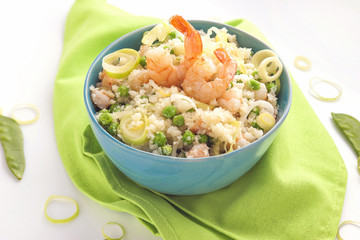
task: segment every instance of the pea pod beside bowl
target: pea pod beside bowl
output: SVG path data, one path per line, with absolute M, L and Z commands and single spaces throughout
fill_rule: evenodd
M 112 43 L 99 54 L 92 64 L 85 79 L 84 90 L 84 99 L 91 126 L 95 136 L 104 151 L 117 168 L 131 179 L 139 184 L 156 191 L 168 194 L 185 195 L 200 194 L 210 192 L 225 187 L 243 175 L 257 163 L 265 153 L 273 141 L 288 113 L 290 108 L 292 95 L 290 78 L 285 65 L 283 72 L 280 77 L 281 85 L 281 90 L 278 96 L 279 109 L 275 126 L 260 139 L 243 148 L 221 155 L 194 159 L 178 158 L 160 155 L 155 155 L 151 153 L 138 150 L 121 142 L 109 134 L 98 122 L 95 116 L 96 111 L 91 100 L 90 93 L 90 86 L 95 85 L 98 80 L 98 75 L 102 68 L 102 59 L 109 54 L 123 48 L 139 49 L 144 32 L 148 31 L 155 26 L 151 25 L 132 32 L 118 39 Z M 238 29 L 228 25 L 216 22 L 195 20 L 189 22 L 198 30 L 202 29 L 205 31 L 213 26 L 220 28 L 226 27 L 229 33 L 236 35 L 241 47 L 246 47 L 251 48 L 255 52 L 264 49 L 272 49 L 258 39 Z

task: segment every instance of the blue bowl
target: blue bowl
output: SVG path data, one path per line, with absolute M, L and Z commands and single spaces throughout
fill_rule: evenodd
M 142 37 L 144 32 L 149 30 L 155 25 L 150 25 L 134 31 L 121 37 L 112 43 L 101 52 L 96 58 L 92 64 L 87 74 L 84 86 L 84 98 L 92 129 L 103 150 L 118 169 L 131 179 L 139 184 L 156 191 L 168 194 L 181 195 L 188 195 L 208 193 L 224 187 L 230 184 L 243 175 L 257 163 L 265 153 L 273 141 L 279 129 L 286 117 L 290 108 L 292 95 L 290 78 L 286 67 L 285 66 L 282 74 L 280 78 L 281 82 L 281 88 L 278 98 L 279 109 L 275 126 L 261 138 L 245 147 L 222 155 L 193 159 L 179 158 L 157 155 L 139 150 L 125 144 L 113 137 L 102 128 L 95 118 L 95 109 L 90 97 L 90 86 L 95 85 L 98 81 L 98 75 L 102 68 L 102 58 L 108 54 L 122 48 L 128 48 L 139 49 Z M 254 52 L 264 49 L 271 49 L 269 46 L 255 37 L 243 31 L 228 25 L 216 22 L 197 20 L 189 22 L 198 30 L 202 29 L 206 32 L 210 27 L 215 26 L 219 28 L 226 27 L 230 34 L 235 34 L 241 47 L 252 48 Z

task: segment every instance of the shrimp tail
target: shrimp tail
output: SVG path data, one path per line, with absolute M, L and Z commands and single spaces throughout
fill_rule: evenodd
M 184 45 L 185 47 L 185 56 L 188 60 L 188 62 L 189 62 L 198 58 L 201 56 L 203 50 L 203 46 L 200 34 L 199 33 L 191 24 L 182 17 L 178 15 L 173 15 L 169 20 L 170 23 L 179 31 L 183 34 L 185 35 Z
M 215 56 L 217 57 L 220 62 L 224 64 L 225 62 L 230 60 L 231 59 L 230 57 L 224 48 L 220 47 L 221 48 L 217 48 L 214 52 Z
M 188 35 L 195 31 L 196 31 L 194 27 L 187 21 L 181 16 L 177 15 L 173 15 L 169 20 L 170 23 L 179 31 L 185 35 Z
M 226 51 L 224 48 L 220 47 L 221 48 L 217 48 L 214 52 L 215 55 L 221 63 L 225 65 L 225 67 L 221 69 L 219 73 L 219 77 L 222 78 L 230 83 L 230 82 L 233 78 L 235 75 L 237 67 L 237 65 L 236 61 L 234 61 Z

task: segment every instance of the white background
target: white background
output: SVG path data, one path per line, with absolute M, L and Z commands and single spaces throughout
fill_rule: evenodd
M 110 210 L 98 205 L 83 194 L 74 186 L 65 171 L 58 153 L 54 133 L 52 107 L 53 86 L 61 53 L 65 19 L 74 0 L 51 1 L 47 0 L 14 0 L 1 2 L 0 15 L 1 36 L 0 41 L 0 67 L 2 74 L 0 82 L 0 105 L 4 115 L 9 116 L 10 109 L 15 103 L 28 102 L 38 106 L 41 113 L 40 119 L 34 124 L 21 127 L 24 135 L 26 163 L 26 169 L 22 181 L 17 181 L 8 169 L 0 146 L 0 239 L 102 239 L 101 228 L 106 222 L 113 221 L 121 223 L 126 230 L 125 240 L 160 239 L 154 236 L 131 215 Z M 348 113 L 360 120 L 360 26 L 360 1 L 355 0 L 333 1 L 320 0 L 308 1 L 262 0 L 243 1 L 227 0 L 218 1 L 210 0 L 205 2 L 197 1 L 129 1 L 111 0 L 110 2 L 131 13 L 138 15 L 147 15 L 167 19 L 174 14 L 179 14 L 188 19 L 206 19 L 225 21 L 237 18 L 245 18 L 256 24 L 269 40 L 287 66 L 309 102 L 335 142 L 344 160 L 348 173 L 348 181 L 341 221 L 350 219 L 360 221 L 360 175 L 356 172 L 357 156 L 332 123 L 330 112 Z M 73 222 L 60 225 L 52 224 L 45 219 L 43 209 L 46 199 L 53 194 L 69 196 L 77 200 L 80 206 L 80 214 Z M 343 96 L 337 102 L 323 102 L 313 97 L 309 90 L 309 79 L 314 76 L 318 76 L 340 84 L 343 88 Z M 313 61 L 312 71 L 302 72 L 294 67 L 293 60 L 298 55 L 304 55 Z M 343 239 L 359 239 L 360 230 L 347 225 L 342 230 Z M 336 94 L 330 87 L 324 94 Z

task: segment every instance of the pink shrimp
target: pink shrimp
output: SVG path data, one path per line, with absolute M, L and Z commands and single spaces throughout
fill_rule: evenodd
M 228 54 L 223 48 L 219 48 L 214 51 L 214 53 L 216 56 L 223 65 L 219 72 L 217 77 L 212 81 L 211 81 L 215 74 L 214 69 L 214 65 L 211 64 L 212 62 L 204 58 L 199 59 L 191 65 L 186 73 L 185 78 L 182 84 L 183 90 L 190 96 L 201 102 L 208 103 L 212 100 L 221 97 L 224 93 L 228 87 L 235 74 L 237 67 L 236 63 Z
M 208 157 L 209 155 L 209 147 L 204 143 L 200 143 L 202 144 L 196 144 L 186 153 L 186 157 L 189 158 L 193 158 Z
M 147 63 L 147 67 L 150 78 L 154 80 L 158 85 L 166 87 L 176 86 L 180 87 L 185 77 L 186 72 L 194 60 L 198 59 L 202 53 L 202 43 L 200 35 L 195 29 L 192 25 L 179 15 L 174 15 L 176 16 L 171 17 L 169 21 L 174 27 L 184 34 L 185 38 L 184 42 L 185 52 L 184 60 L 177 66 L 173 65 L 173 59 L 170 54 L 169 50 L 161 48 L 156 48 L 149 50 L 146 54 Z

